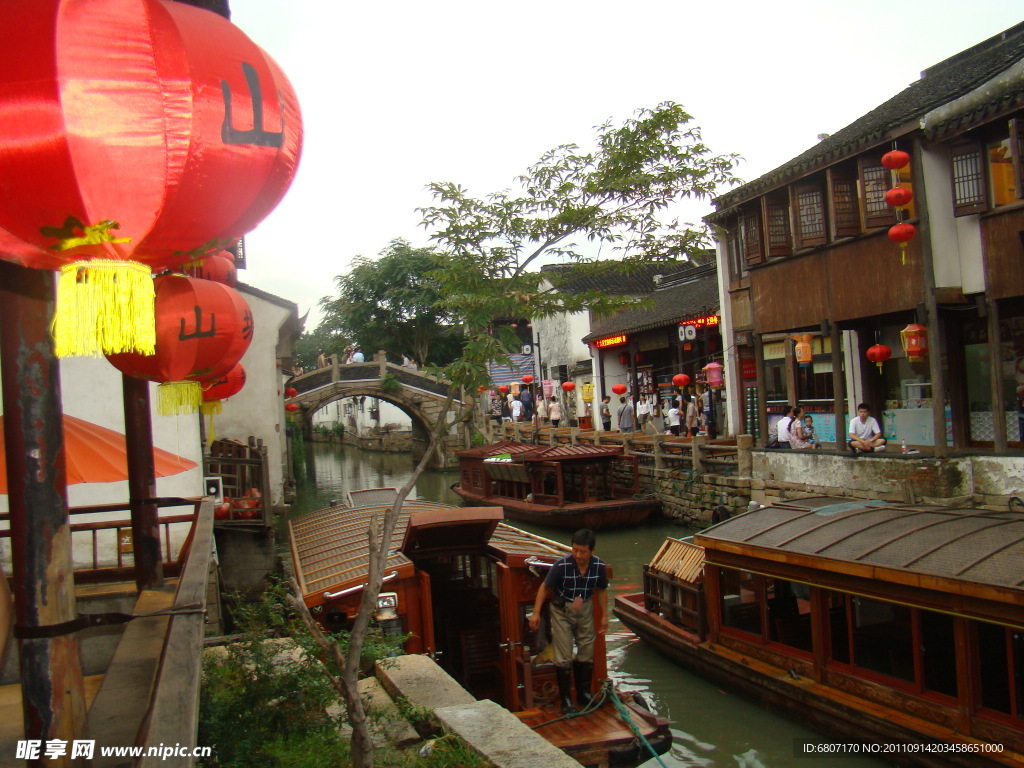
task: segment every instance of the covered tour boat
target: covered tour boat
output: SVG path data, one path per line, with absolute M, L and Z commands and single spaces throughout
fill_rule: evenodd
M 405 501 L 392 537 L 377 618 L 386 631 L 411 635 L 405 645 L 406 652 L 428 654 L 476 698 L 489 698 L 514 712 L 541 735 L 586 765 L 627 764 L 646 757 L 640 744 L 611 701 L 595 711 L 571 720 L 545 724 L 560 717 L 553 664 L 537 663 L 538 639 L 527 623 L 538 588 L 552 562 L 571 551 L 568 546 L 504 525 L 502 511 L 496 507 L 459 508 L 433 502 Z M 331 631 L 347 628 L 357 612 L 368 569 L 367 531 L 375 518 L 379 520 L 390 505 L 379 503 L 358 507 L 336 506 L 309 513 L 288 522 L 294 566 L 304 601 L 316 619 Z M 672 745 L 667 722 L 623 696 L 619 697 L 646 739 L 660 755 Z M 599 636 L 595 650 L 594 685 L 606 676 L 605 639 Z
M 596 530 L 637 524 L 647 518 L 658 506 L 657 500 L 640 495 L 638 457 L 624 454 L 621 446 L 575 445 L 537 446 L 514 441 L 503 441 L 489 445 L 455 452 L 460 462 L 461 480 L 451 488 L 460 496 L 473 504 L 502 507 L 507 517 L 543 525 L 568 529 L 588 528 Z
M 927 766 L 1024 765 L 1024 516 L 1018 512 L 960 509 L 819 497 L 778 503 L 729 519 L 694 536 L 693 542 L 668 538 L 644 573 L 644 593 L 617 596 L 614 612 L 628 627 L 662 653 L 702 675 L 735 688 L 773 708 L 787 710 L 833 739 L 858 744 L 858 753 Z

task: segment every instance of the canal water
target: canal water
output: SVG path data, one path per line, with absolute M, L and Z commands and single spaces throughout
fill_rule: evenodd
M 811 768 L 820 762 L 832 768 L 880 768 L 893 764 L 871 758 L 797 756 L 797 745 L 805 741 L 822 741 L 822 735 L 763 709 L 740 696 L 692 674 L 653 651 L 612 616 L 609 626 L 609 667 L 614 678 L 624 689 L 641 691 L 658 712 L 673 723 L 673 750 L 661 758 L 666 768 Z M 306 479 L 300 483 L 295 515 L 343 501 L 348 490 L 381 487 L 402 487 L 415 468 L 409 455 L 376 453 L 325 444 L 307 444 Z M 614 567 L 614 578 L 608 596 L 642 589 L 642 567 L 651 559 L 667 535 L 687 536 L 688 530 L 660 519 L 635 528 L 599 533 L 596 552 Z M 427 471 L 415 487 L 414 498 L 460 505 L 462 500 L 449 488 L 459 478 L 456 472 Z M 568 532 L 510 521 L 514 525 L 567 543 Z M 657 768 L 658 761 L 645 762 L 645 768 Z

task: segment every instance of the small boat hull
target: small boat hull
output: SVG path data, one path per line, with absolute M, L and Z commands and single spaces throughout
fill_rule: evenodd
M 464 490 L 457 484 L 451 489 L 462 498 L 474 505 L 502 507 L 507 518 L 525 521 L 539 525 L 569 530 L 588 528 L 594 531 L 636 525 L 648 518 L 658 507 L 658 501 L 652 500 L 620 499 L 581 504 L 569 504 L 562 506 L 542 505 L 519 500 L 499 497 L 482 497 Z

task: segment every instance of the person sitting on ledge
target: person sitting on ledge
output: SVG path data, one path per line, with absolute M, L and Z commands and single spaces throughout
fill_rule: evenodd
M 849 435 L 848 446 L 854 454 L 885 451 L 887 440 L 883 436 L 877 420 L 871 416 L 869 406 L 865 403 L 859 403 L 858 408 L 858 416 L 851 420 L 849 428 Z

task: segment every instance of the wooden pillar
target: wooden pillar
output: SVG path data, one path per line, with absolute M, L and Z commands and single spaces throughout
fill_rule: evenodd
M 128 479 L 136 584 L 139 591 L 157 588 L 164 585 L 158 508 L 152 500 L 156 497 L 156 485 L 154 465 L 149 382 L 122 374 L 122 381 L 126 439 Z
M 54 308 L 54 272 L 28 269 L 0 260 L 0 361 L 4 410 L 4 439 L 7 463 L 16 629 L 31 630 L 75 620 L 76 611 L 70 525 L 66 492 L 66 474 L 59 369 L 49 332 Z M 60 739 L 70 742 L 80 733 L 86 715 L 78 635 L 71 633 L 51 637 L 18 639 L 25 739 L 38 740 Z M 55 760 L 28 761 L 32 765 L 71 765 L 69 755 Z
M 836 435 L 835 448 L 839 451 L 846 451 L 847 435 L 847 426 L 846 417 L 853 409 L 848 409 L 844 360 L 845 356 L 842 347 L 842 334 L 836 323 L 829 323 L 829 336 L 831 345 L 832 365 L 832 373 L 834 396 L 835 431 Z
M 990 363 L 991 391 L 993 414 L 994 451 L 1006 455 L 1008 448 L 1008 440 L 1006 422 L 1006 405 L 1003 385 L 999 309 L 997 302 L 990 297 L 986 295 L 988 350 Z M 938 406 L 938 401 L 933 400 L 933 405 Z
M 759 438 L 756 444 L 762 447 L 767 444 L 769 425 L 767 410 L 767 384 L 765 370 L 765 362 L 762 336 L 758 333 L 753 334 L 754 345 L 758 402 L 757 403 L 757 414 Z

